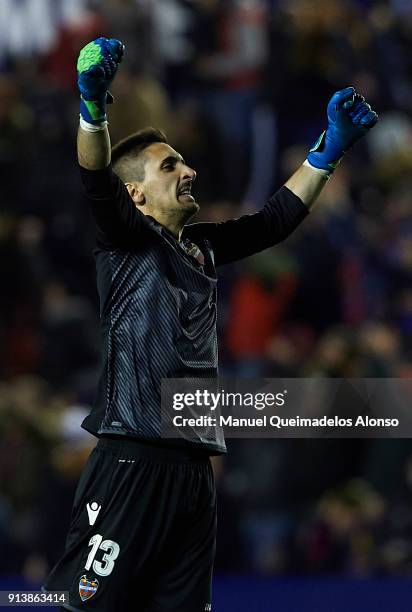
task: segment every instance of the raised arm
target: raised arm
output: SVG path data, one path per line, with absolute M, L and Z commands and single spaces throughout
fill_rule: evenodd
M 328 127 L 320 136 L 309 152 L 308 158 L 303 165 L 285 184 L 291 191 L 301 199 L 304 204 L 310 208 L 316 200 L 325 183 L 329 179 L 346 152 L 376 124 L 378 117 L 362 95 L 356 93 L 353 87 L 349 87 L 335 93 L 329 102 L 327 109 Z
M 89 170 L 99 170 L 108 166 L 111 159 L 110 150 L 111 150 L 109 133 L 107 127 L 106 105 L 114 100 L 108 90 L 115 76 L 124 52 L 124 45 L 118 40 L 101 37 L 87 44 L 81 51 L 77 62 L 78 80 L 78 85 L 80 92 L 80 122 L 77 145 L 78 159 L 80 166 Z
M 124 184 L 113 171 L 111 167 L 111 149 L 106 110 L 106 105 L 114 100 L 108 90 L 115 76 L 124 52 L 124 46 L 120 41 L 101 37 L 87 44 L 81 51 L 77 62 L 78 82 L 80 93 L 80 122 L 77 143 L 77 151 L 83 185 L 98 229 L 97 241 L 100 246 L 110 248 L 130 246 L 135 244 L 144 223 L 143 216 L 135 207 Z
M 355 93 L 353 86 L 334 93 L 327 107 L 328 126 L 310 150 L 306 161 L 287 181 L 281 189 L 271 197 L 263 209 L 253 214 L 219 223 L 200 223 L 189 226 L 185 234 L 194 241 L 205 239 L 209 240 L 214 250 L 216 265 L 222 265 L 251 255 L 267 248 L 283 240 L 292 233 L 308 213 L 326 183 L 348 149 L 374 126 L 378 119 L 377 115 L 363 97 Z

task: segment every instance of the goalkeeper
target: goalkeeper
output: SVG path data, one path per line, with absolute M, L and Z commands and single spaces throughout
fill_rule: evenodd
M 224 453 L 226 449 L 220 426 L 205 431 L 193 429 L 190 440 L 165 440 L 160 435 L 160 384 L 162 378 L 208 378 L 217 376 L 216 297 L 216 268 L 261 251 L 285 239 L 302 222 L 343 156 L 377 122 L 377 115 L 351 86 L 334 93 L 327 107 L 327 127 L 309 152 L 306 160 L 258 213 L 219 223 L 187 223 L 199 209 L 194 193 L 195 172 L 169 143 L 162 132 L 152 127 L 131 135 L 111 149 L 107 121 L 107 104 L 113 101 L 109 89 L 125 50 L 118 40 L 99 38 L 82 49 L 78 62 L 78 83 L 80 91 L 80 125 L 78 133 L 78 159 L 84 188 L 97 228 L 95 253 L 103 340 L 102 368 L 94 408 L 81 425 L 99 438 L 78 484 L 64 554 L 43 586 L 46 591 L 69 591 L 70 602 L 64 607 L 70 610 L 166 612 L 203 612 L 211 610 L 211 584 L 216 532 L 216 494 L 209 456 Z

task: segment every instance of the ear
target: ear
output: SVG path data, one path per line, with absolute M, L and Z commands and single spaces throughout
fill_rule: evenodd
M 142 187 L 139 183 L 126 183 L 126 187 L 129 193 L 129 194 L 133 201 L 136 206 L 141 206 L 145 204 L 145 198 Z

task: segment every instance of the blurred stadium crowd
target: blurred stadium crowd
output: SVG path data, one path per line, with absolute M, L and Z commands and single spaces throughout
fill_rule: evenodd
M 219 313 L 221 367 L 223 374 L 245 376 L 409 377 L 412 373 L 412 11 L 411 0 L 104 0 L 2 0 L 0 8 L 0 171 L 1 189 L 0 240 L 2 289 L 0 331 L 0 573 L 19 573 L 38 581 L 61 553 L 77 477 L 94 440 L 78 426 L 92 403 L 99 363 L 98 314 L 92 254 L 94 227 L 83 198 L 74 155 L 78 108 L 74 65 L 81 46 L 101 34 L 124 40 L 128 50 L 112 90 L 117 102 L 110 109 L 110 129 L 113 141 L 147 125 L 160 126 L 198 174 L 196 188 L 202 219 L 219 220 L 255 210 L 305 158 L 306 151 L 324 127 L 326 102 L 335 90 L 353 84 L 379 112 L 382 121 L 337 170 L 313 212 L 292 237 L 274 249 L 221 270 Z M 412 443 L 407 440 L 229 440 L 229 456 L 215 464 L 220 494 L 220 533 L 217 570 L 281 573 L 408 573 L 412 563 Z

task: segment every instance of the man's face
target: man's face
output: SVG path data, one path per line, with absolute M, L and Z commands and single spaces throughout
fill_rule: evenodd
M 151 214 L 156 217 L 159 212 L 162 217 L 179 220 L 184 223 L 199 210 L 199 206 L 196 202 L 191 192 L 193 182 L 197 173 L 186 164 L 180 154 L 167 144 L 163 143 L 153 143 L 142 152 L 145 157 L 144 166 L 145 173 L 144 180 L 139 183 L 141 191 L 144 197 L 143 207 L 146 214 Z

